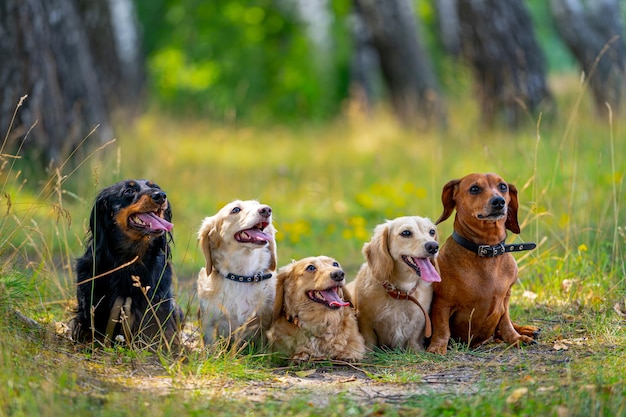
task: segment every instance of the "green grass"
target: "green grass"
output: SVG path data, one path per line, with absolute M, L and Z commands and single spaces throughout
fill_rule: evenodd
M 439 132 L 406 132 L 383 112 L 372 119 L 349 112 L 326 126 L 274 127 L 222 126 L 203 121 L 167 119 L 151 111 L 131 126 L 122 129 L 118 138 L 85 160 L 71 161 L 47 179 L 22 178 L 20 160 L 6 157 L 0 168 L 0 310 L 3 322 L 0 333 L 0 415 L 207 415 L 466 415 L 626 415 L 624 318 L 613 309 L 626 310 L 625 222 L 624 185 L 626 142 L 619 115 L 596 117 L 575 84 L 558 95 L 560 112 L 551 122 L 530 121 L 525 131 L 484 130 L 469 99 L 451 103 L 449 129 Z M 151 178 L 167 191 L 174 213 L 176 293 L 191 322 L 196 313 L 195 277 L 204 260 L 195 240 L 200 221 L 234 198 L 257 199 L 273 206 L 280 265 L 300 257 L 323 254 L 337 258 L 352 279 L 363 259 L 360 251 L 375 225 L 387 218 L 413 214 L 437 219 L 441 213 L 440 192 L 446 181 L 472 172 L 496 171 L 519 188 L 521 235 L 510 239 L 539 242 L 537 250 L 518 256 L 521 280 L 512 293 L 512 317 L 518 322 L 542 327 L 541 344 L 518 350 L 495 344 L 472 350 L 458 344 L 444 357 L 395 351 L 376 351 L 353 368 L 328 363 L 288 368 L 275 357 L 255 348 L 239 352 L 218 346 L 181 357 L 117 349 L 84 351 L 55 335 L 55 325 L 68 320 L 74 297 L 72 262 L 81 253 L 91 202 L 100 188 L 124 178 Z M 364 384 L 367 389 L 391 389 L 383 398 L 353 394 Z M 16 309 L 42 324 L 34 327 L 15 317 Z M 448 237 L 453 222 L 449 220 L 439 226 L 440 237 Z M 328 381 L 329 375 L 345 375 L 345 380 Z

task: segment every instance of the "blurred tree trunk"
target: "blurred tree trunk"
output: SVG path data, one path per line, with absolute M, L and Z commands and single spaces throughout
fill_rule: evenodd
M 460 39 L 459 35 L 460 27 L 457 5 L 457 0 L 436 0 L 435 5 L 437 21 L 437 27 L 442 44 L 447 53 L 456 57 L 460 55 Z
M 104 93 L 103 84 L 113 93 L 118 87 L 127 88 L 113 80 L 107 85 L 108 69 L 119 64 L 112 48 L 105 45 L 96 46 L 94 42 L 111 36 L 106 32 L 101 32 L 102 27 L 91 26 L 92 33 L 85 26 L 83 16 L 87 14 L 90 7 L 102 7 L 109 0 L 92 0 L 84 3 L 85 8 L 79 8 L 76 0 L 3 0 L 0 4 L 0 55 L 3 61 L 0 67 L 0 134 L 5 135 L 17 104 L 22 96 L 28 95 L 18 113 L 4 149 L 5 153 L 16 152 L 26 132 L 32 127 L 21 154 L 38 162 L 43 166 L 60 164 L 96 126 L 100 125 L 88 142 L 99 144 L 111 139 L 113 135 L 110 119 L 111 96 L 122 97 L 127 91 L 109 95 Z
M 535 36 L 529 13 L 522 0 L 438 0 L 437 9 L 440 15 L 440 27 L 446 28 L 445 43 L 446 47 L 453 52 L 460 50 L 461 57 L 468 61 L 473 71 L 484 123 L 488 125 L 501 122 L 510 127 L 518 127 L 529 115 L 533 118 L 541 111 L 550 107 L 552 103 L 546 80 L 544 57 Z M 459 27 L 455 36 L 454 27 Z M 451 3 L 456 2 L 456 9 Z
M 443 123 L 445 117 L 437 79 L 433 70 L 428 53 L 419 41 L 419 26 L 410 0 L 355 0 L 355 8 L 361 16 L 371 36 L 371 43 L 377 52 L 382 75 L 390 94 L 393 107 L 400 120 L 406 125 L 423 127 L 429 125 Z
M 352 51 L 350 67 L 350 95 L 353 102 L 359 105 L 360 109 L 366 113 L 369 113 L 373 106 L 377 92 L 377 81 L 380 80 L 380 71 L 379 58 L 376 49 L 372 43 L 372 35 L 364 19 L 358 2 L 355 1 L 351 15 L 350 23 L 351 37 L 353 46 Z
M 609 103 L 614 109 L 618 109 L 624 94 L 626 69 L 625 45 L 623 39 L 624 31 L 619 0 L 551 0 L 551 6 L 557 29 L 567 45 L 581 66 L 589 82 L 598 111 L 606 110 L 605 103 Z
M 76 0 L 80 16 L 85 28 L 99 82 L 108 106 L 111 110 L 120 109 L 126 112 L 135 110 L 140 106 L 145 80 L 145 71 L 138 28 L 139 26 L 133 0 Z

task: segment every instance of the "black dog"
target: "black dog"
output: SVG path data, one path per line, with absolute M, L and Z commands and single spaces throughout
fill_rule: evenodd
M 114 340 L 121 340 L 120 335 L 132 346 L 165 347 L 169 349 L 176 340 L 182 313 L 173 300 L 171 290 L 172 276 L 170 244 L 172 240 L 172 211 L 165 192 L 153 182 L 145 180 L 125 180 L 100 191 L 91 212 L 89 233 L 87 237 L 85 254 L 76 263 L 78 309 L 73 322 L 72 336 L 74 340 L 85 342 L 96 340 L 109 344 Z

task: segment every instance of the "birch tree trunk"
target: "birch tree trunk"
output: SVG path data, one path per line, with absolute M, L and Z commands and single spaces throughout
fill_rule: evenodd
M 26 132 L 31 129 L 20 153 L 44 167 L 53 166 L 63 163 L 66 158 L 95 127 L 99 126 L 86 143 L 96 146 L 113 138 L 110 114 L 113 106 L 129 95 L 137 96 L 136 91 L 119 80 L 129 78 L 110 68 L 120 68 L 117 51 L 107 41 L 113 31 L 104 31 L 102 25 L 86 26 L 90 8 L 103 8 L 108 0 L 83 0 L 82 9 L 76 0 L 5 0 L 0 3 L 0 55 L 2 62 L 0 69 L 0 134 L 6 135 L 12 116 L 21 97 L 27 96 L 18 112 L 2 152 L 7 153 L 17 152 Z
M 626 69 L 625 44 L 623 39 L 624 31 L 619 0 L 551 0 L 551 7 L 556 27 L 564 41 L 579 63 L 587 78 L 594 98 L 597 110 L 602 111 L 606 109 L 605 103 L 609 104 L 615 109 L 619 109 L 624 96 Z
M 420 42 L 419 26 L 410 0 L 355 0 L 358 9 L 362 15 L 372 37 L 372 43 L 378 54 L 382 76 L 389 92 L 393 107 L 400 120 L 406 125 L 416 125 L 422 127 L 443 122 L 444 112 L 437 79 L 433 70 L 429 54 Z
M 547 85 L 545 63 L 543 55 L 535 36 L 529 13 L 522 0 L 439 0 L 439 12 L 447 10 L 453 15 L 440 17 L 449 21 L 458 22 L 458 38 L 454 38 L 454 33 L 446 24 L 446 46 L 451 50 L 460 49 L 460 56 L 469 63 L 472 69 L 483 119 L 488 127 L 498 122 L 510 127 L 518 127 L 523 121 L 536 118 L 538 112 L 552 107 L 552 99 Z M 451 6 L 450 2 L 456 2 L 456 10 Z

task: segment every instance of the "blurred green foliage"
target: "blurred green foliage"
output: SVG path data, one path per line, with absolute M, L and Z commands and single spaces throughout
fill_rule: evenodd
M 560 71 L 569 70 L 576 67 L 576 61 L 567 48 L 558 34 L 554 24 L 549 2 L 545 0 L 527 0 L 526 2 L 533 20 L 535 33 L 541 44 L 542 45 L 548 68 L 553 71 Z
M 299 119 L 327 120 L 339 112 L 343 101 L 349 96 L 349 71 L 351 55 L 351 0 L 334 0 L 326 2 L 329 8 L 329 45 L 321 50 L 309 36 L 307 23 L 302 17 L 295 0 L 135 0 L 143 31 L 143 40 L 150 82 L 150 95 L 162 108 L 185 114 L 223 121 L 245 120 L 252 122 L 295 121 Z M 445 54 L 437 35 L 437 19 L 434 0 L 414 0 L 416 13 L 421 23 L 421 36 L 445 91 L 453 96 L 466 88 L 468 81 L 461 62 Z M 550 68 L 560 70 L 573 67 L 573 60 L 554 31 L 548 4 L 543 0 L 528 0 L 527 4 L 535 22 L 535 30 L 543 47 Z
M 306 27 L 299 19 L 294 2 L 279 2 L 272 0 L 217 0 L 211 1 L 189 0 L 137 0 L 138 11 L 143 29 L 143 38 L 152 90 L 160 104 L 188 113 L 225 120 L 243 119 L 255 121 L 268 121 L 278 116 L 285 121 L 303 115 L 315 118 L 325 118 L 337 111 L 342 93 L 346 88 L 347 73 L 336 69 L 346 66 L 336 63 L 346 59 L 347 53 L 346 36 L 333 37 L 331 56 L 322 57 L 306 34 Z M 340 15 L 347 12 L 347 0 L 333 3 L 334 12 Z M 341 19 L 333 21 L 332 25 L 342 25 Z M 332 32 L 340 32 L 342 28 L 332 27 Z

